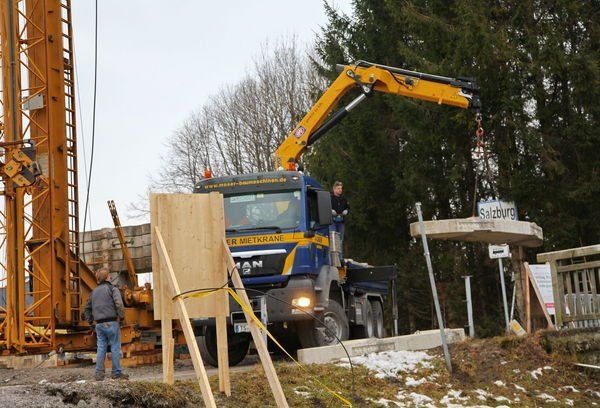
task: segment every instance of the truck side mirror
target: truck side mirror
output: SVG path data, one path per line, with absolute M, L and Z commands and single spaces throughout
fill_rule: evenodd
M 323 226 L 327 226 L 332 224 L 332 216 L 331 199 L 329 191 L 316 191 L 317 197 L 317 203 L 318 221 L 319 225 Z

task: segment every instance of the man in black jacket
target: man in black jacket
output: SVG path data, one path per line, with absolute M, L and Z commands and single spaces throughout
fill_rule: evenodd
M 96 271 L 96 276 L 98 285 L 94 290 L 87 301 L 84 311 L 84 319 L 95 329 L 97 341 L 97 358 L 95 376 L 96 381 L 104 379 L 105 371 L 105 362 L 108 343 L 111 348 L 112 372 L 112 379 L 129 379 L 128 375 L 122 372 L 120 361 L 121 353 L 120 326 L 119 321 L 124 320 L 124 308 L 122 298 L 119 289 L 111 284 L 109 271 L 106 267 Z
M 343 185 L 341 181 L 336 181 L 333 185 L 331 198 L 333 222 L 329 231 L 338 232 L 340 236 L 341 246 L 343 246 L 345 227 L 345 218 L 349 212 L 349 206 L 346 198 L 342 195 L 343 189 Z

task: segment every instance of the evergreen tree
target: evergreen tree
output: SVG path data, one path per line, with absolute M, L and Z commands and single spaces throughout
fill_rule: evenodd
M 422 201 L 426 220 L 471 217 L 475 201 L 494 196 L 518 202 L 520 218 L 534 221 L 544 228 L 546 239 L 544 249 L 564 248 L 600 242 L 600 208 L 598 201 L 600 162 L 594 150 L 600 147 L 598 127 L 599 77 L 598 28 L 598 1 L 511 2 L 497 1 L 409 1 L 355 0 L 353 16 L 344 16 L 327 7 L 329 22 L 317 40 L 324 75 L 335 78 L 334 64 L 365 60 L 439 75 L 476 77 L 480 86 L 492 177 L 471 159 L 475 126 L 473 112 L 387 95 L 374 95 L 317 144 L 307 159 L 307 169 L 323 181 L 343 180 L 352 205 L 347 236 L 348 254 L 375 264 L 394 263 L 399 267 L 400 314 L 404 331 L 431 327 L 433 316 L 421 246 L 409 237 L 409 224 L 415 221 L 414 202 Z M 474 274 L 473 285 L 480 334 L 492 334 L 500 330 L 501 303 L 496 264 L 488 260 L 483 245 L 431 242 L 436 278 L 444 292 L 446 318 L 452 327 L 465 324 L 463 274 Z

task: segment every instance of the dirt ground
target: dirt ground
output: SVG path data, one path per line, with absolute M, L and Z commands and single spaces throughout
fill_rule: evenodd
M 306 366 L 305 370 L 283 360 L 276 361 L 275 366 L 291 407 L 338 407 L 344 405 L 324 388 L 323 383 L 360 407 L 459 407 L 468 406 L 491 407 L 525 407 L 548 406 L 600 407 L 600 379 L 591 372 L 582 371 L 573 364 L 573 356 L 558 353 L 548 354 L 541 336 L 522 338 L 506 337 L 478 340 L 470 340 L 451 346 L 453 374 L 447 373 L 440 349 L 427 352 L 435 357 L 428 368 L 419 368 L 413 373 L 400 373 L 395 377 L 379 378 L 374 373 L 361 366 L 355 366 L 353 375 L 349 369 L 334 364 Z M 131 368 L 132 382 L 109 380 L 93 382 L 93 367 L 27 370 L 0 370 L 0 406 L 91 407 L 176 407 L 203 406 L 198 384 L 182 375 L 187 373 L 193 377 L 190 361 L 177 363 L 176 378 L 181 378 L 173 387 L 159 383 L 161 366 Z M 261 367 L 254 360 L 233 371 L 231 377 L 233 395 L 229 398 L 215 393 L 218 406 L 233 407 L 271 407 L 275 405 Z M 212 390 L 218 390 L 217 378 L 214 374 L 211 378 Z

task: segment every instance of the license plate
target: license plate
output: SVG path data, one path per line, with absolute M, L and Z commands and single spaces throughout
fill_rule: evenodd
M 234 326 L 234 333 L 243 333 L 250 332 L 250 329 L 248 324 L 246 323 L 235 323 Z

